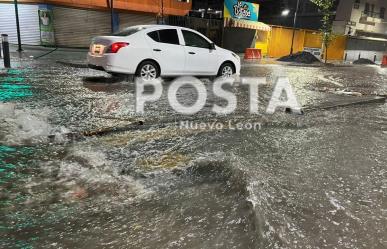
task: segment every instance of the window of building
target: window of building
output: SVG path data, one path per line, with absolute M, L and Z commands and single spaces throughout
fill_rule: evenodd
M 385 12 L 386 10 L 383 6 L 380 10 L 380 18 L 383 19 L 385 18 Z
M 181 44 L 179 42 L 178 34 L 176 29 L 164 29 L 162 30 L 154 31 L 147 34 L 150 38 L 157 42 L 172 44 L 177 45 Z
M 182 31 L 186 46 L 189 46 L 203 48 L 208 48 L 210 47 L 210 43 L 205 39 L 199 35 L 195 33 L 186 30 L 182 30 Z

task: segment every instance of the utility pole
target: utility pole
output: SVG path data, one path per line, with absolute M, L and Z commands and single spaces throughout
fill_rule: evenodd
M 293 53 L 293 49 L 295 34 L 296 31 L 295 31 L 297 19 L 297 15 L 299 8 L 299 1 L 301 0 L 297 0 L 297 4 L 295 14 L 294 13 L 293 29 L 292 39 L 291 46 L 290 55 L 294 54 Z
M 164 21 L 164 0 L 161 0 L 161 24 L 165 24 Z
M 114 29 L 114 10 L 113 1 L 115 0 L 110 0 L 110 7 L 111 23 L 111 33 L 113 34 L 115 30 Z
M 17 0 L 14 0 L 14 4 L 16 20 L 17 32 L 18 46 L 18 50 L 16 51 L 20 52 L 23 51 L 21 44 L 20 26 L 19 22 L 18 5 Z

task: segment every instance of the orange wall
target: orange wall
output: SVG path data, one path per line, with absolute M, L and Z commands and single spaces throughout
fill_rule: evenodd
M 161 1 L 165 2 L 164 3 L 164 15 L 185 15 L 191 10 L 192 4 L 191 2 L 189 3 L 180 2 L 176 0 L 114 0 L 114 8 L 120 10 L 125 10 L 141 12 L 154 13 L 161 13 Z M 107 0 L 19 0 L 18 3 L 44 3 L 49 4 L 66 6 L 73 7 L 95 9 L 102 9 L 107 8 Z M 14 2 L 11 0 L 0 0 L 0 2 Z

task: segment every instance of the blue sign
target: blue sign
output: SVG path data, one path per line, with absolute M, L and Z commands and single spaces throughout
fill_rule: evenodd
M 224 3 L 224 17 L 227 18 L 241 19 L 253 21 L 258 21 L 259 13 L 259 4 L 235 0 L 225 0 Z

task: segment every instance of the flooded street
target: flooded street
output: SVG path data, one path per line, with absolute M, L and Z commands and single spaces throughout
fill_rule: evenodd
M 299 102 L 305 109 L 304 115 L 293 114 L 280 110 L 273 115 L 251 115 L 248 111 L 248 88 L 237 83 L 231 90 L 238 96 L 237 112 L 227 116 L 217 116 L 209 111 L 213 104 L 221 102 L 211 93 L 212 83 L 207 79 L 203 79 L 210 98 L 203 110 L 192 116 L 177 115 L 169 105 L 165 93 L 160 101 L 146 105 L 146 113 L 142 115 L 135 114 L 135 87 L 133 82 L 79 66 L 70 66 L 56 61 L 70 59 L 83 64 L 84 54 L 72 52 L 57 52 L 38 60 L 27 58 L 14 60 L 14 69 L 0 70 L 0 248 L 259 248 L 387 248 L 387 103 L 373 103 L 325 109 L 324 104 L 361 97 L 344 93 L 355 92 L 363 96 L 387 94 L 387 70 L 376 66 L 353 66 L 319 67 L 272 64 L 243 63 L 241 75 L 245 77 L 267 77 L 267 84 L 259 87 L 260 113 L 264 113 L 277 77 L 288 76 Z M 195 129 L 191 127 L 180 127 L 180 121 L 232 123 L 245 122 L 259 122 L 262 128 L 257 130 L 217 129 Z M 194 103 L 196 96 L 195 90 L 188 87 L 180 90 L 178 98 L 184 103 Z M 163 83 L 166 89 L 172 82 L 167 79 Z

